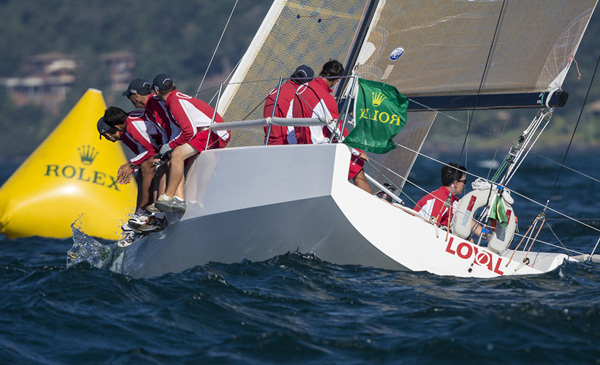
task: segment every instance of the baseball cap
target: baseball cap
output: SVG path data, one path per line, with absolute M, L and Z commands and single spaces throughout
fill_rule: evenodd
M 103 117 L 102 117 L 98 120 L 97 125 L 98 132 L 100 133 L 100 140 L 104 133 L 108 132 L 111 127 L 105 122 Z
M 159 74 L 154 78 L 152 88 L 155 90 L 160 91 L 167 90 L 172 88 L 174 84 L 172 79 L 169 75 L 165 74 Z
M 293 77 L 298 78 L 309 79 L 314 77 L 314 73 L 313 69 L 306 65 L 302 65 L 298 67 L 297 68 L 293 73 Z
M 138 78 L 138 79 L 133 80 L 129 85 L 127 90 L 122 93 L 123 96 L 128 96 L 131 94 L 135 94 L 146 95 L 151 93 L 151 85 L 146 80 Z

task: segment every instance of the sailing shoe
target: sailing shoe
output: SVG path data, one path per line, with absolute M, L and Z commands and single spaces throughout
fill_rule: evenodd
M 139 231 L 143 233 L 141 234 L 146 234 L 154 232 L 156 232 L 164 230 L 168 225 L 168 223 L 166 217 L 160 218 L 156 218 L 155 216 L 151 216 L 147 222 L 139 228 Z
M 153 214 L 160 213 L 160 212 L 161 211 L 156 208 L 154 203 L 152 204 L 151 204 L 146 207 L 146 211 Z
M 124 232 L 132 232 L 133 230 L 133 228 L 129 226 L 128 222 L 125 223 L 121 226 L 123 227 L 121 227 Z
M 184 213 L 186 210 L 186 202 L 174 196 L 166 199 L 161 196 L 155 203 L 155 207 L 162 212 L 167 212 Z
M 149 215 L 143 214 L 139 214 L 135 213 L 127 222 L 130 228 L 137 229 L 148 221 L 149 217 Z

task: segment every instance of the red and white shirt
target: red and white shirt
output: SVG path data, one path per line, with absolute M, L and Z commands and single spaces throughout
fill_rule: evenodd
M 324 121 L 328 118 L 339 119 L 339 114 L 338 107 L 335 98 L 330 94 L 332 91 L 325 80 L 321 78 L 317 78 L 306 84 L 300 86 L 297 90 L 294 103 L 293 114 L 293 118 L 320 118 Z M 333 128 L 327 126 L 295 127 L 296 138 L 299 144 L 323 144 L 328 143 L 332 137 Z M 353 148 L 351 153 L 355 156 L 360 156 L 361 151 Z M 347 136 L 348 132 L 344 128 L 343 137 Z M 338 128 L 341 129 L 341 122 Z
M 145 106 L 145 112 L 149 119 L 164 130 L 167 138 L 167 142 L 166 140 L 165 143 L 172 140 L 176 136 L 181 133 L 179 126 L 175 123 L 174 119 L 169 112 L 164 102 L 157 97 L 156 95 L 152 95 L 148 100 Z
M 167 109 L 173 117 L 175 123 L 180 127 L 180 133 L 171 139 L 169 146 L 173 149 L 190 141 L 196 134 L 200 130 L 210 126 L 214 114 L 215 116 L 215 123 L 223 123 L 224 121 L 220 115 L 214 111 L 212 107 L 205 102 L 201 100 L 182 93 L 175 90 L 168 95 L 166 102 Z M 226 143 L 230 140 L 230 135 L 229 131 L 211 132 L 217 134 L 222 141 Z
M 282 84 L 280 89 L 274 116 L 273 111 L 278 89 L 277 87 L 270 92 L 265 102 L 263 113 L 263 117 L 266 118 L 273 116 L 283 118 L 289 118 L 293 117 L 293 107 L 295 95 L 299 85 L 289 80 L 286 83 Z M 295 144 L 296 142 L 294 127 L 278 126 L 272 125 L 268 143 L 270 145 Z M 268 132 L 268 127 L 264 127 L 265 135 L 265 139 Z
M 129 113 L 126 122 L 126 132 L 120 132 L 119 134 L 122 141 L 136 156 L 132 158 L 129 162 L 138 167 L 145 161 L 151 158 L 157 154 L 162 144 L 166 139 L 164 131 L 151 121 L 150 121 L 144 111 L 136 110 Z
M 444 205 L 450 194 L 450 190 L 443 186 L 438 189 L 428 194 L 418 201 L 418 202 L 414 209 L 419 215 L 428 220 L 432 217 L 436 218 L 439 225 L 448 227 L 450 217 L 450 209 Z M 452 212 L 456 211 L 459 199 L 456 196 L 452 195 L 451 202 L 452 207 L 451 208 Z

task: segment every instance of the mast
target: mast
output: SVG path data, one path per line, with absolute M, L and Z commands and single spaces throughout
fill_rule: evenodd
M 336 100 L 340 97 L 347 86 L 348 82 L 348 78 L 346 76 L 352 74 L 353 69 L 360 53 L 362 46 L 365 40 L 379 2 L 379 0 L 370 0 L 366 13 L 362 21 L 358 35 L 352 47 L 352 50 L 347 62 L 344 66 L 344 76 L 340 81 L 335 93 Z

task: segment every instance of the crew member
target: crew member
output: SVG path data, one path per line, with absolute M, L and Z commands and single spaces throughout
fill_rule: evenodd
M 152 88 L 150 83 L 143 79 L 139 78 L 132 81 L 122 95 L 127 97 L 136 108 L 144 109 L 148 118 L 164 130 L 169 142 L 180 133 L 180 130 L 170 114 L 167 110 L 165 103 L 152 93 Z
M 457 195 L 461 195 L 467 182 L 466 177 L 466 168 L 455 163 L 449 163 L 441 168 L 441 178 L 442 186 L 420 199 L 414 208 L 417 213 L 428 221 L 434 218 L 437 225 L 448 228 L 451 216 L 458 206 L 458 199 Z
M 229 131 L 211 132 L 209 128 L 214 114 L 216 123 L 222 123 L 223 119 L 213 108 L 203 101 L 177 91 L 172 78 L 165 74 L 159 74 L 154 78 L 152 87 L 158 98 L 164 102 L 175 123 L 180 129 L 180 133 L 168 143 L 163 144 L 160 150 L 160 155 L 164 156 L 170 153 L 169 172 L 167 183 L 166 192 L 157 199 L 155 207 L 163 212 L 172 212 L 183 213 L 186 209 L 186 203 L 184 197 L 184 162 L 188 159 L 199 154 L 206 149 L 208 140 L 208 148 L 224 148 L 230 139 Z
M 293 117 L 293 105 L 295 94 L 299 86 L 311 80 L 314 75 L 314 71 L 309 66 L 300 65 L 286 82 L 282 84 L 280 88 L 277 87 L 270 92 L 265 102 L 263 114 L 264 118 L 272 117 L 287 118 Z M 268 133 L 269 127 L 264 127 L 265 135 L 265 141 L 269 134 L 268 145 L 296 144 L 296 138 L 293 126 L 281 126 L 271 125 L 271 133 Z M 274 114 L 273 111 L 276 97 L 277 99 L 277 104 Z
M 121 184 L 126 184 L 130 182 L 135 171 L 142 171 L 137 175 L 138 183 L 138 195 L 136 211 L 128 223 L 131 228 L 138 229 L 145 233 L 163 229 L 168 224 L 163 216 L 150 220 L 150 216 L 146 211 L 147 206 L 154 201 L 153 190 L 153 182 L 155 171 L 154 158 L 160 147 L 167 140 L 164 132 L 148 119 L 143 111 L 135 111 L 128 113 L 117 107 L 109 107 L 105 112 L 104 117 L 98 121 L 97 126 L 100 135 L 112 142 L 120 140 L 137 155 L 118 169 L 117 182 Z
M 144 109 L 147 117 L 158 126 L 164 130 L 168 143 L 182 132 L 174 121 L 173 118 L 167 110 L 165 103 L 152 93 L 152 88 L 150 83 L 143 79 L 138 78 L 131 81 L 127 89 L 121 94 L 130 100 L 134 107 Z M 157 168 L 155 174 L 155 181 L 157 185 L 157 197 L 165 193 L 166 187 L 167 166 L 161 162 Z M 155 207 L 154 202 L 145 208 L 152 213 L 159 213 L 160 211 Z
M 339 115 L 338 107 L 335 99 L 331 94 L 333 86 L 335 86 L 344 73 L 343 65 L 339 62 L 335 60 L 331 60 L 324 64 L 319 77 L 299 87 L 296 93 L 293 111 L 294 118 L 319 118 L 324 121 L 329 118 L 338 119 Z M 299 144 L 325 144 L 331 141 L 338 142 L 332 126 L 326 125 L 325 126 L 295 127 L 296 138 Z M 351 164 L 348 179 L 352 179 L 355 185 L 371 194 L 371 189 L 366 179 L 363 168 L 364 162 L 369 160 L 364 152 L 360 150 L 352 148 L 352 153 Z M 343 137 L 349 133 L 344 128 Z M 337 127 L 341 130 L 341 124 Z

